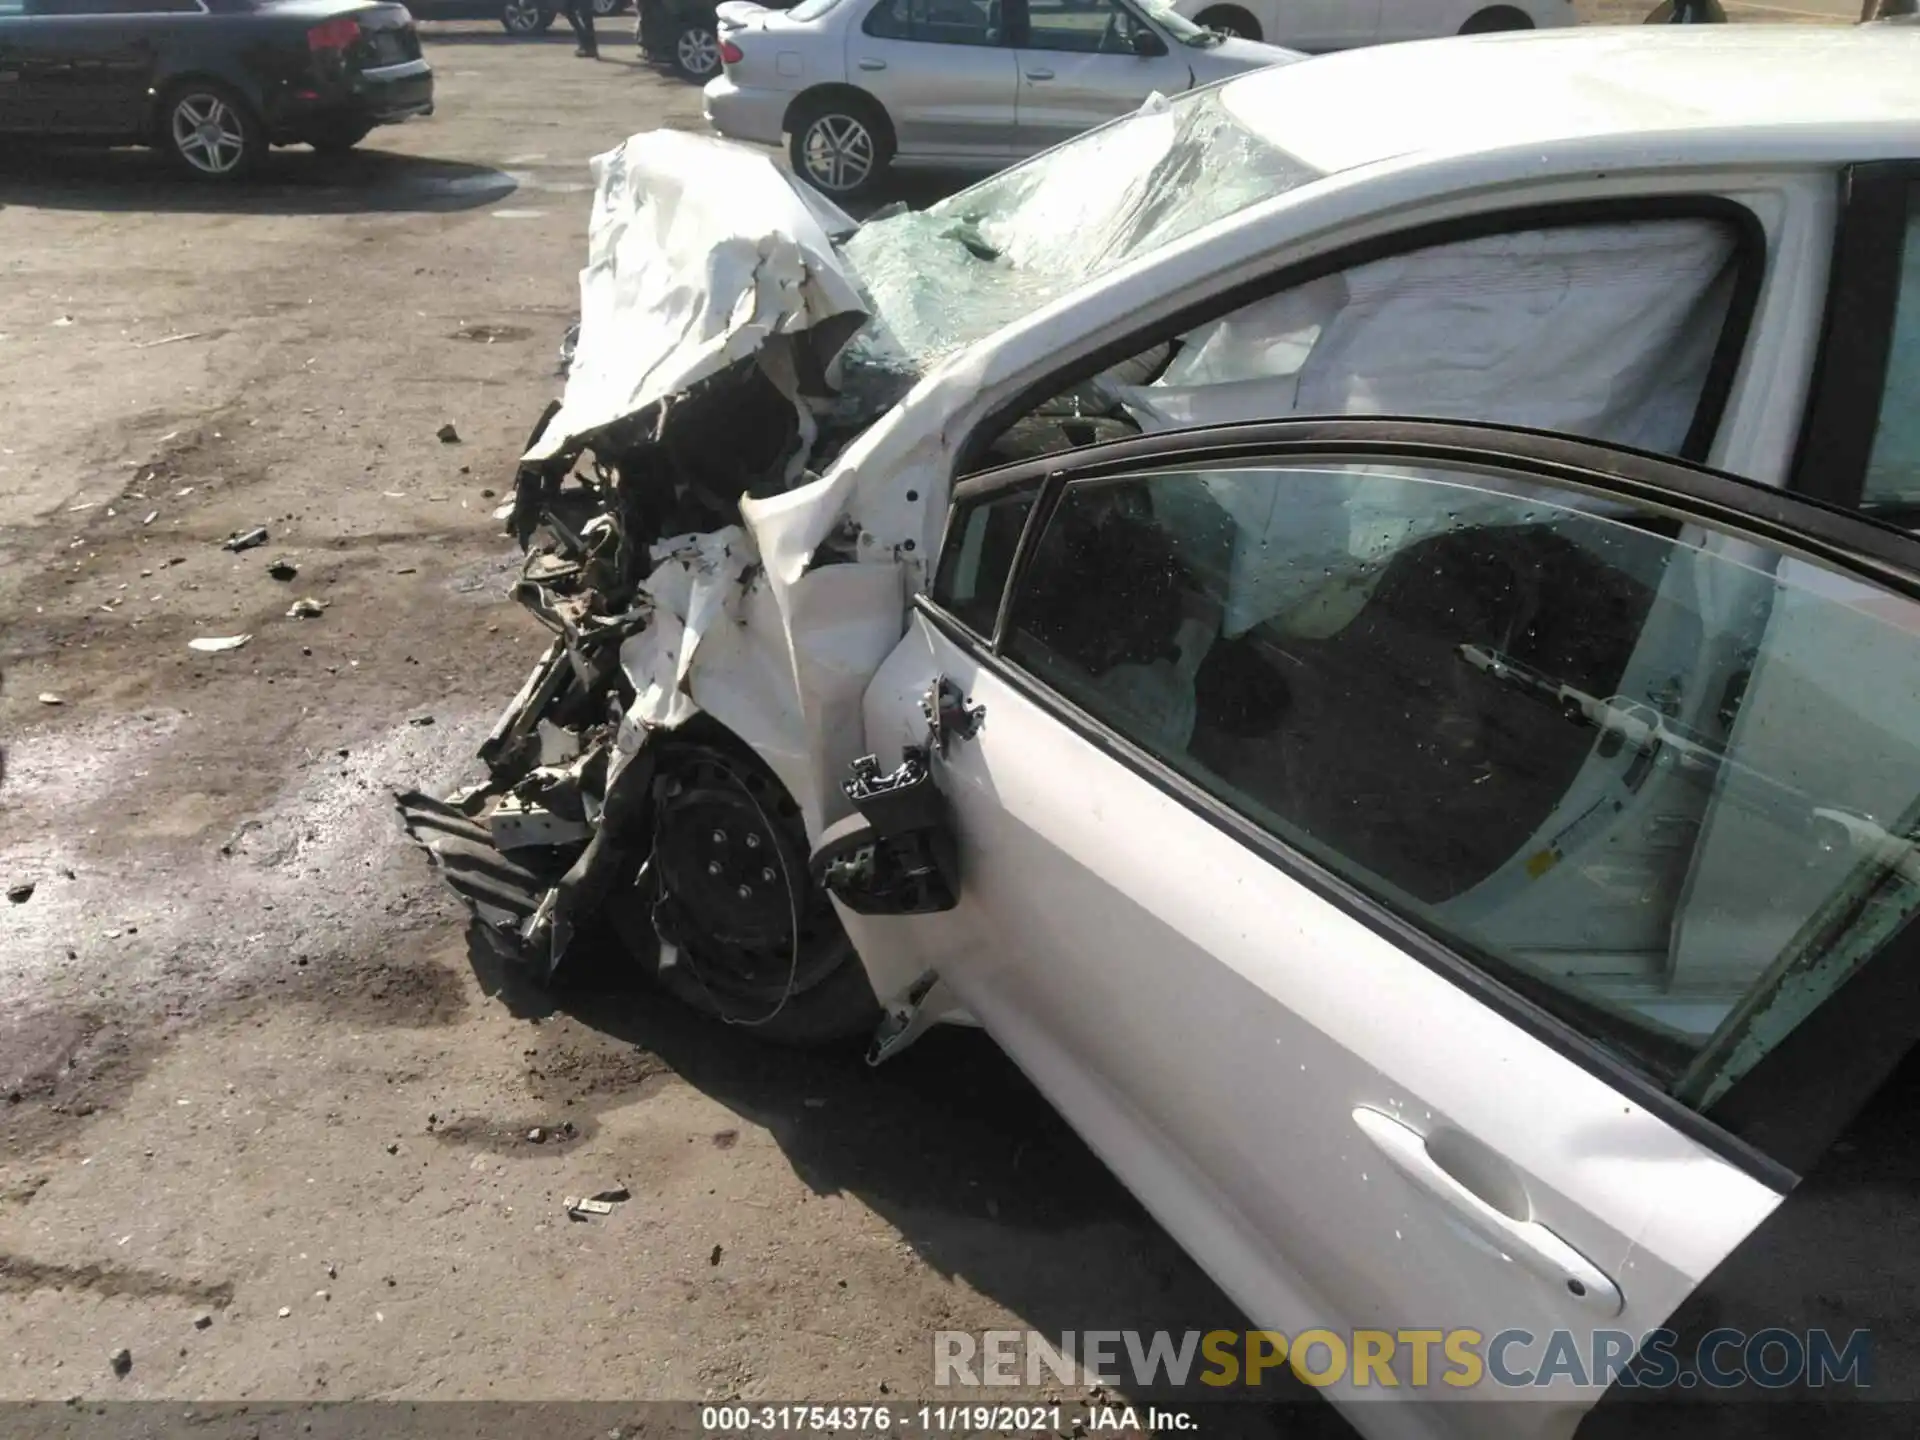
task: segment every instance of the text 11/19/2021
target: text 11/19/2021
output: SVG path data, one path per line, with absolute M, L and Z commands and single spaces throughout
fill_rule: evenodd
M 964 1435 L 1058 1434 L 1077 1423 L 1088 1430 L 1103 1428 L 1103 1416 L 1057 1405 L 957 1404 L 915 1405 L 829 1404 L 703 1405 L 699 1415 L 704 1434 L 743 1437 L 787 1433 L 840 1433 L 852 1436 L 917 1433 Z M 1190 1430 L 1192 1420 L 1183 1412 L 1117 1405 L 1094 1409 L 1111 1411 L 1110 1428 L 1131 1432 Z

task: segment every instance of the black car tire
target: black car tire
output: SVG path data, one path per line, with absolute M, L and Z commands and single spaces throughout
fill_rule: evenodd
M 369 135 L 374 127 L 369 123 L 354 122 L 339 124 L 309 136 L 307 142 L 315 152 L 327 155 L 340 155 L 349 152 Z
M 163 96 L 157 111 L 154 143 L 174 166 L 194 178 L 225 183 L 242 179 L 255 169 L 269 147 L 265 129 L 245 100 L 228 86 L 211 80 L 190 80 L 173 87 Z
M 654 982 L 693 1009 L 777 1043 L 798 1046 L 826 1045 L 873 1031 L 882 1015 L 862 963 L 829 900 L 810 878 L 807 835 L 793 799 L 765 763 L 716 727 L 702 727 L 699 739 L 675 737 L 662 742 L 653 778 L 652 827 L 659 850 L 615 887 L 602 912 L 625 950 Z M 734 888 L 749 885 L 759 894 L 739 897 Z
M 792 113 L 789 146 L 792 169 L 812 186 L 838 201 L 859 199 L 871 193 L 890 165 L 894 149 L 892 126 L 878 106 L 856 94 L 831 92 L 803 98 Z
M 508 34 L 522 37 L 545 33 L 553 25 L 558 12 L 536 0 L 506 0 L 501 10 L 501 23 Z
M 720 73 L 719 41 L 715 22 L 704 20 L 683 21 L 676 29 L 669 59 L 674 72 L 692 83 L 703 85 Z
M 1529 30 L 1535 28 L 1532 19 L 1525 12 L 1511 6 L 1497 5 L 1482 10 L 1471 16 L 1461 27 L 1460 34 L 1467 35 Z
M 1216 5 L 1195 16 L 1195 23 L 1218 32 L 1257 42 L 1263 39 L 1260 25 L 1252 14 L 1238 5 Z

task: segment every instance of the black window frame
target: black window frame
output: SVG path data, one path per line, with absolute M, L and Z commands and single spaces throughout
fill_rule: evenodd
M 1882 412 L 1909 225 L 1920 203 L 1920 159 L 1855 163 L 1841 172 L 1825 309 L 1789 480 L 1793 493 L 1911 523 L 1920 519 L 1920 503 L 1872 505 L 1865 498 L 1866 475 Z
M 1328 251 L 1279 268 L 1197 301 L 1169 318 L 1131 332 L 1019 391 L 983 416 L 959 447 L 953 473 L 957 478 L 975 474 L 992 444 L 1013 424 L 1045 402 L 1130 357 L 1281 292 L 1335 273 L 1432 246 L 1521 231 L 1668 219 L 1704 219 L 1728 222 L 1735 232 L 1736 277 L 1720 339 L 1711 358 L 1687 437 L 1675 458 L 1700 465 L 1707 460 L 1725 414 L 1746 348 L 1771 257 L 1766 228 L 1754 210 L 1729 196 L 1705 192 L 1672 195 L 1637 195 L 1503 207 L 1418 225 Z
M 1037 490 L 1005 582 L 991 637 L 969 628 L 926 591 L 914 596 L 914 608 L 951 642 L 1037 707 L 1180 804 L 1561 1054 L 1779 1193 L 1788 1193 L 1881 1085 L 1920 1034 L 1920 915 L 1910 921 L 1704 1113 L 1688 1107 L 1640 1070 L 1501 980 L 1465 951 L 1458 938 L 1439 934 L 1269 832 L 1005 656 L 1004 648 L 1013 598 L 1067 487 L 1141 472 L 1268 459 L 1284 444 L 1288 460 L 1322 455 L 1392 462 L 1494 463 L 1548 483 L 1641 502 L 1690 522 L 1738 532 L 1784 552 L 1833 566 L 1920 605 L 1920 539 L 1872 517 L 1665 456 L 1514 427 L 1434 421 L 1417 417 L 1359 417 L 1255 422 L 1149 435 L 1075 451 L 1069 464 L 1052 455 L 972 476 L 955 484 L 940 555 L 963 509 L 1022 487 Z

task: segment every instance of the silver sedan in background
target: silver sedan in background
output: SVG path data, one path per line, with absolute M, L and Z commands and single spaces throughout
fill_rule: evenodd
M 1044 149 L 1136 108 L 1155 91 L 1169 96 L 1245 71 L 1301 58 L 1296 52 L 1207 31 L 1156 0 L 806 0 L 785 13 L 733 0 L 718 11 L 724 72 L 704 88 L 705 117 L 722 136 L 774 145 L 789 137 L 792 165 L 812 185 L 840 200 L 868 193 L 891 163 L 994 168 Z

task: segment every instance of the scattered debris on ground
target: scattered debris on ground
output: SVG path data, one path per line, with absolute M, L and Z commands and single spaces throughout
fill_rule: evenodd
M 244 532 L 236 532 L 223 542 L 221 549 L 236 553 L 267 544 L 270 532 L 263 526 L 253 528 Z
M 459 443 L 461 438 L 454 423 L 449 422 L 442 425 L 437 432 L 438 439 L 445 444 Z
M 294 602 L 286 613 L 288 619 L 306 619 L 321 617 L 327 603 L 310 597 L 302 597 Z
M 35 892 L 37 885 L 33 882 L 21 882 L 8 887 L 6 894 L 9 901 L 15 904 L 22 904 L 29 900 Z
M 115 1376 L 123 1378 L 131 1371 L 133 1360 L 130 1350 L 125 1347 L 120 1347 L 112 1352 L 109 1358 L 109 1365 Z
M 249 632 L 235 635 L 220 637 L 198 637 L 189 641 L 189 648 L 200 653 L 216 653 L 235 650 L 249 643 L 252 637 Z
M 41 692 L 37 698 L 40 704 L 50 706 L 61 706 L 66 703 L 64 697 L 54 692 Z
M 292 580 L 298 575 L 298 566 L 290 560 L 283 557 L 270 563 L 267 569 L 268 576 L 277 581 L 287 582 Z
M 623 1203 L 631 1198 L 631 1191 L 623 1184 L 617 1184 L 589 1196 L 581 1197 L 568 1196 L 563 1199 L 563 1209 L 570 1220 L 585 1221 L 590 1217 L 610 1215 L 617 1204 Z

